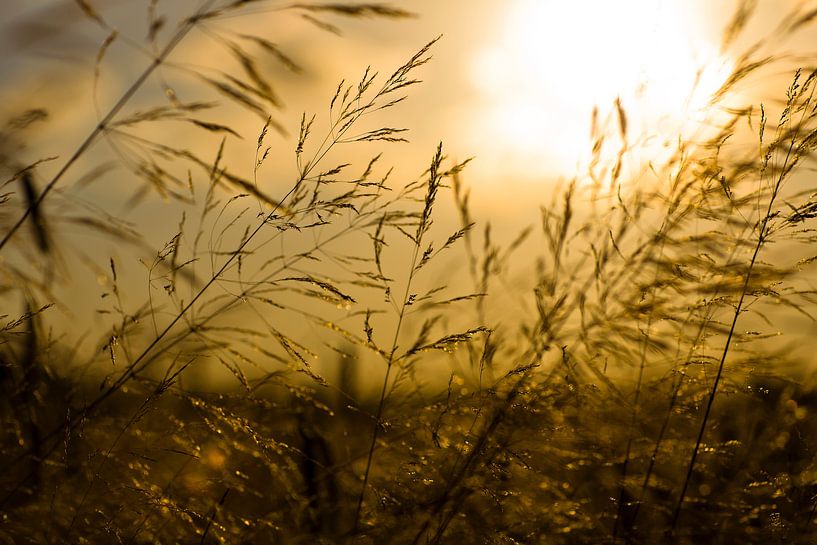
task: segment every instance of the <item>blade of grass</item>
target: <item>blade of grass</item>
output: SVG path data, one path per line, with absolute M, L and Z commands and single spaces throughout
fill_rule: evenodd
M 132 98 L 158 67 L 162 65 L 170 55 L 207 12 L 215 0 L 207 0 L 195 14 L 187 19 L 161 52 L 156 56 L 150 64 L 121 96 L 114 105 L 98 123 L 66 162 L 46 185 L 35 199 L 27 205 L 26 209 L 0 241 L 0 252 L 5 247 L 26 220 L 37 210 L 48 195 L 55 187 L 66 173 L 76 162 L 94 143 L 99 135 L 106 131 L 111 122 Z

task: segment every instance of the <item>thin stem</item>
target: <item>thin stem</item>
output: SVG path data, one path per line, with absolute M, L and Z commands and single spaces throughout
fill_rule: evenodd
M 413 240 L 414 244 L 410 266 L 398 319 L 394 334 L 390 352 L 387 361 L 387 366 L 377 408 L 362 486 L 357 505 L 352 532 L 353 536 L 359 528 L 361 514 L 370 475 L 376 442 L 379 436 L 381 421 L 386 399 L 391 370 L 395 361 L 395 355 L 404 318 L 411 299 L 410 291 L 414 277 L 418 269 L 418 258 L 423 239 L 431 224 L 431 218 L 433 206 L 442 176 L 439 170 L 442 159 L 442 144 L 440 142 L 428 172 L 429 177 L 424 205 Z
M 648 316 L 639 358 L 640 362 L 634 398 L 630 424 L 628 430 L 624 461 L 621 470 L 619 487 L 620 487 L 617 510 L 612 535 L 613 543 L 617 541 L 624 509 L 626 490 L 626 480 L 628 468 L 631 457 L 632 445 L 634 437 L 634 431 L 638 421 L 644 372 L 646 364 L 647 355 L 654 312 L 650 312 Z M 650 307 L 654 307 L 655 299 L 656 283 L 658 279 L 660 264 L 664 249 L 664 241 L 666 222 L 657 233 L 661 241 L 659 251 L 659 257 L 656 261 L 653 284 L 651 291 Z
M 772 190 L 763 220 L 758 233 L 758 237 L 746 273 L 739 298 L 719 363 L 714 382 L 708 396 L 704 413 L 693 450 L 679 496 L 673 512 L 669 535 L 673 541 L 676 537 L 676 531 L 680 515 L 697 458 L 700 449 L 717 392 L 736 327 L 741 314 L 756 260 L 767 238 L 767 230 L 770 221 L 773 216 L 772 210 L 778 194 L 787 172 L 797 138 L 799 128 L 802 123 L 808 109 L 804 107 L 800 122 L 790 137 L 790 142 L 778 177 Z M 795 103 L 794 84 L 788 106 L 792 107 Z M 811 96 L 807 99 L 807 103 L 811 101 L 814 92 L 812 88 Z
M 368 451 L 367 461 L 361 490 L 358 500 L 352 534 L 356 533 L 359 526 L 362 507 L 367 489 L 375 449 L 381 426 L 381 419 L 383 414 L 390 376 L 393 365 L 399 337 L 408 304 L 411 286 L 416 270 L 416 265 L 420 247 L 420 239 L 418 239 L 413 251 L 411 262 L 411 269 L 407 280 L 401 307 L 387 363 L 386 371 L 380 393 L 370 445 Z
M 108 127 L 110 123 L 122 109 L 132 98 L 154 71 L 160 66 L 192 29 L 215 1 L 207 0 L 203 6 L 192 16 L 188 18 L 162 51 L 123 94 L 110 110 L 99 122 L 62 167 L 43 189 L 36 199 L 29 204 L 24 212 L 0 241 L 0 252 L 32 213 L 44 200 L 66 173 Z
M 771 213 L 771 208 L 775 198 L 772 198 L 761 228 L 761 232 L 754 250 L 743 284 L 740 297 L 734 313 L 731 325 L 726 340 L 713 385 L 709 394 L 703 418 L 697 436 L 696 440 L 679 497 L 673 513 L 670 533 L 674 534 L 686 494 L 692 475 L 697 457 L 700 448 L 717 391 L 736 326 L 741 313 L 754 265 L 764 240 L 763 234 L 767 226 Z

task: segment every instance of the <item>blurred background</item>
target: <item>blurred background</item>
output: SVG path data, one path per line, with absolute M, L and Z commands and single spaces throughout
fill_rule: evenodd
M 274 1 L 250 2 L 239 11 L 202 23 L 181 43 L 164 66 L 134 95 L 123 116 L 167 102 L 167 88 L 182 102 L 200 100 L 201 75 L 238 70 L 224 37 L 256 34 L 276 44 L 298 68 L 271 56 L 259 56 L 264 75 L 273 83 L 279 106 L 269 109 L 277 129 L 269 133 L 270 156 L 256 183 L 269 196 L 281 195 L 298 173 L 293 154 L 302 114 L 317 114 L 315 133 L 325 124 L 328 105 L 340 80 L 356 81 L 367 67 L 387 75 L 431 39 L 443 36 L 433 49 L 433 60 L 421 69 L 422 84 L 410 89 L 408 99 L 374 122 L 409 129 L 406 143 L 361 145 L 343 150 L 343 160 L 363 161 L 382 150 L 384 163 L 395 166 L 393 179 L 409 181 L 421 175 L 440 140 L 451 160 L 474 159 L 462 176 L 475 220 L 491 223 L 495 238 L 510 241 L 521 229 L 534 224 L 554 193 L 575 178 L 581 187 L 590 158 L 592 127 L 612 123 L 623 110 L 628 123 L 625 173 L 634 175 L 674 151 L 675 141 L 702 139 L 716 130 L 719 113 L 709 103 L 746 51 L 756 56 L 773 55 L 779 61 L 753 74 L 724 102 L 738 108 L 770 96 L 782 97 L 794 67 L 814 53 L 815 30 L 807 24 L 794 34 L 780 31 L 794 14 L 808 15 L 816 4 L 794 0 L 729 1 L 665 0 L 594 1 L 508 0 L 445 1 L 415 0 L 388 4 L 413 16 L 379 19 L 319 13 L 309 19 L 286 9 L 290 4 Z M 7 176 L 21 166 L 53 156 L 37 168 L 37 184 L 47 181 L 141 72 L 183 19 L 199 7 L 196 1 L 74 0 L 12 0 L 5 2 L 0 39 L 0 117 L 4 122 L 33 109 L 48 111 L 43 119 L 26 127 L 23 139 L 4 135 L 2 154 Z M 105 211 L 123 222 L 142 240 L 137 250 L 63 220 L 53 235 L 76 251 L 39 266 L 73 273 L 43 277 L 78 337 L 105 319 L 98 309 L 110 258 L 122 264 L 123 279 L 147 296 L 144 263 L 173 236 L 185 207 L 165 193 L 130 183 L 127 167 L 139 153 L 113 138 L 97 142 L 66 176 L 47 209 L 59 218 L 62 200 Z M 222 109 L 235 133 L 226 135 L 224 162 L 243 177 L 251 177 L 262 116 L 227 105 Z M 213 160 L 225 135 L 193 130 L 188 124 L 162 123 L 160 128 L 142 127 L 140 135 L 203 151 L 201 156 Z M 439 220 L 446 228 L 458 226 L 452 207 Z M 744 16 L 742 32 L 725 36 L 724 29 Z M 617 156 L 620 145 L 602 151 L 609 160 Z

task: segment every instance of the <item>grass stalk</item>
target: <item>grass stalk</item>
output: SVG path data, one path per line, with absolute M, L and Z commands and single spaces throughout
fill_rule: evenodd
M 195 14 L 187 19 L 159 54 L 152 60 L 150 64 L 138 77 L 97 124 L 65 163 L 44 187 L 34 200 L 28 204 L 22 215 L 18 219 L 0 241 L 0 252 L 3 249 L 33 212 L 37 210 L 48 195 L 56 186 L 68 171 L 87 151 L 96 141 L 97 137 L 104 133 L 118 114 L 130 101 L 155 70 L 161 66 L 199 21 L 208 11 L 214 0 L 207 0 Z
M 441 180 L 442 144 L 439 144 L 436 154 L 429 169 L 429 177 L 424 208 L 415 233 L 409 271 L 403 295 L 397 322 L 386 363 L 386 370 L 381 388 L 373 426 L 361 488 L 357 503 L 352 530 L 352 536 L 358 531 L 364 502 L 370 476 L 376 444 L 380 431 L 391 371 L 393 366 L 404 319 L 406 312 L 412 301 L 411 294 L 412 285 L 415 275 L 418 270 L 418 260 L 424 237 L 430 226 L 432 209 Z
M 790 170 L 790 161 L 798 161 L 800 156 L 793 156 L 802 123 L 810 109 L 808 106 L 813 98 L 814 90 L 813 85 L 802 111 L 800 120 L 789 137 L 789 144 L 770 196 L 759 228 L 756 242 L 744 277 L 740 294 L 723 347 L 714 381 L 709 391 L 703 416 L 700 424 L 679 495 L 672 514 L 669 530 L 669 535 L 673 540 L 677 539 L 677 531 L 680 517 L 688 489 L 710 417 L 738 321 L 742 312 L 755 265 L 758 257 L 767 239 L 769 223 L 774 216 L 773 211 L 780 190 Z M 799 70 L 789 90 L 788 110 L 792 111 L 798 97 L 798 81 L 800 74 Z M 807 82 L 812 81 L 811 76 Z

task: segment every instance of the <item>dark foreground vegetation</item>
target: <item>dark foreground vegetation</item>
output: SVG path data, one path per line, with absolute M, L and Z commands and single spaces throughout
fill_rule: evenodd
M 391 72 L 366 71 L 358 81 L 340 83 L 323 114 L 303 116 L 294 146 L 297 175 L 286 183 L 267 169 L 279 100 L 263 67 L 270 63 L 297 73 L 298 62 L 267 38 L 230 31 L 231 15 L 269 2 L 206 2 L 177 26 L 161 17 L 158 2 L 148 2 L 148 50 L 155 60 L 76 142 L 76 155 L 51 159 L 48 150 L 25 148 L 27 133 L 49 117 L 45 107 L 12 113 L 3 129 L 0 264 L 4 307 L 0 335 L 0 543 L 812 543 L 817 537 L 817 401 L 807 349 L 793 349 L 786 327 L 811 322 L 816 299 L 812 284 L 817 185 L 810 171 L 817 139 L 816 78 L 806 67 L 763 106 L 735 106 L 732 92 L 756 73 L 781 61 L 752 52 L 742 57 L 716 97 L 706 137 L 675 140 L 668 156 L 632 169 L 637 136 L 629 133 L 626 108 L 618 103 L 594 122 L 591 165 L 541 208 L 541 222 L 507 243 L 493 239 L 490 226 L 470 217 L 466 167 L 433 148 L 415 180 L 396 179 L 378 150 L 360 164 L 346 164 L 351 149 L 387 148 L 405 136 L 388 122 L 434 50 L 432 41 Z M 143 260 L 142 226 L 127 223 L 78 192 L 98 180 L 121 184 L 131 203 L 160 194 L 168 211 L 157 215 L 168 242 Z M 307 3 L 281 9 L 281 17 L 304 17 L 323 31 L 337 31 L 346 17 L 405 17 L 405 11 L 380 5 Z M 78 343 L 55 286 L 71 286 L 91 274 L 100 290 L 90 295 L 103 324 Z M 212 33 L 235 61 L 229 68 L 198 71 L 173 60 L 174 50 L 192 32 Z M 124 39 L 90 3 L 76 5 L 102 30 L 95 79 L 104 71 L 105 56 Z M 257 113 L 260 133 L 240 139 L 224 106 Z M 84 258 L 89 240 L 113 241 L 133 258 Z M 155 128 L 182 121 L 209 138 L 167 141 Z M 116 176 L 90 159 L 104 140 L 115 150 Z M 225 160 L 229 146 L 256 158 L 250 168 Z M 142 85 L 157 81 L 165 93 L 145 107 Z M 811 23 L 814 12 L 792 14 L 784 33 Z M 740 10 L 724 40 L 738 36 L 748 13 Z M 64 235 L 67 229 L 84 229 L 84 244 Z

